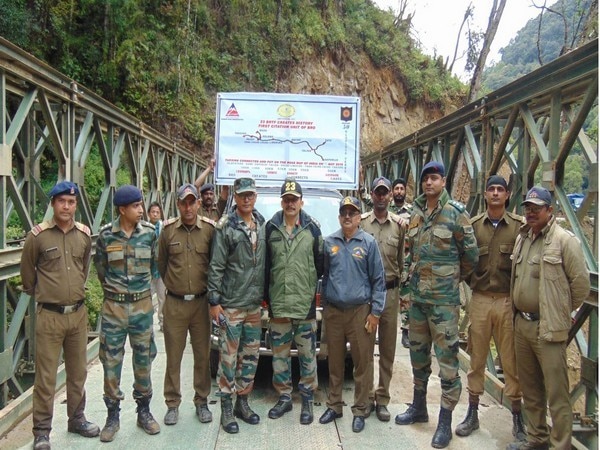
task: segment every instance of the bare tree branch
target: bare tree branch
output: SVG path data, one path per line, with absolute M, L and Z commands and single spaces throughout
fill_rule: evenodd
M 457 36 L 456 41 L 453 58 L 449 65 L 447 70 L 452 73 L 453 66 L 457 59 L 458 50 L 463 28 L 465 24 L 472 15 L 473 13 L 473 6 L 471 2 L 468 6 L 463 17 L 463 20 L 459 29 Z
M 471 102 L 476 98 L 479 92 L 481 84 L 481 79 L 487 58 L 489 54 L 492 42 L 494 40 L 503 11 L 506 4 L 506 0 L 494 0 L 488 21 L 487 29 L 484 36 L 482 48 L 471 80 L 468 101 Z

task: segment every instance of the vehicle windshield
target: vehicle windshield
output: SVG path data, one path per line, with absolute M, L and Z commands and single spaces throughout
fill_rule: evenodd
M 303 210 L 314 218 L 320 223 L 322 235 L 327 236 L 340 228 L 338 217 L 338 211 L 341 195 L 333 191 L 323 191 L 310 192 L 307 188 L 303 194 L 303 199 L 304 203 Z M 281 200 L 279 192 L 264 190 L 266 191 L 259 190 L 255 207 L 268 221 L 277 211 L 281 210 Z

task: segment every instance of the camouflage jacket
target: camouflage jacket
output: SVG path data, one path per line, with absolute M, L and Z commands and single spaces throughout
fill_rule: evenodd
M 255 250 L 242 224 L 242 220 L 235 210 L 221 218 L 216 226 L 212 244 L 212 255 L 208 275 L 208 298 L 211 305 L 222 305 L 223 307 L 249 309 L 260 306 L 263 299 L 264 289 L 266 248 L 264 224 L 266 219 L 255 209 L 253 214 L 257 227 L 257 240 Z
M 130 237 L 121 231 L 119 215 L 112 224 L 107 225 L 100 230 L 96 245 L 96 253 L 94 257 L 94 263 L 100 280 L 104 289 L 111 292 L 123 294 L 128 293 L 139 293 L 149 290 L 153 271 L 157 271 L 155 258 L 156 236 L 154 226 L 148 222 L 142 221 L 138 223 Z
M 416 302 L 440 305 L 460 305 L 459 283 L 469 277 L 477 265 L 479 253 L 469 215 L 461 203 L 452 200 L 445 188 L 439 199 L 438 204 L 431 214 L 427 216 L 426 196 L 422 195 L 415 200 L 408 230 L 410 261 L 410 285 L 411 300 Z

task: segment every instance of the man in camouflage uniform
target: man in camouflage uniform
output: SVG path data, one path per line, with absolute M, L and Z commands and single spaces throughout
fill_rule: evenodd
M 427 385 L 431 370 L 431 347 L 433 343 L 440 369 L 442 396 L 438 425 L 431 444 L 435 448 L 446 448 L 452 437 L 452 412 L 459 399 L 461 391 L 458 356 L 459 347 L 458 326 L 460 307 L 459 283 L 470 276 L 478 262 L 478 250 L 469 216 L 463 205 L 452 200 L 445 188 L 445 168 L 440 162 L 430 162 L 423 167 L 420 179 L 424 193 L 415 200 L 408 230 L 411 268 L 410 288 L 411 304 L 409 312 L 410 328 L 410 353 L 414 382 L 414 399 L 407 411 L 396 416 L 396 423 L 402 425 L 428 421 L 426 401 Z
M 161 429 L 150 412 L 149 406 L 152 395 L 151 364 L 157 354 L 153 331 L 153 308 L 150 290 L 150 284 L 155 264 L 155 252 L 156 236 L 153 225 L 141 220 L 143 215 L 142 192 L 134 186 L 124 185 L 115 192 L 112 203 L 118 208 L 119 215 L 115 221 L 101 229 L 98 237 L 94 262 L 104 290 L 104 301 L 101 313 L 100 347 L 99 356 L 104 368 L 104 400 L 108 410 L 107 420 L 100 436 L 102 442 L 112 441 L 119 428 L 120 401 L 124 399 L 120 384 L 125 342 L 128 336 L 133 352 L 134 385 L 133 396 L 137 404 L 137 423 L 147 434 L 157 434 Z
M 221 424 L 227 433 L 237 433 L 239 428 L 234 415 L 247 423 L 255 425 L 259 423 L 260 418 L 248 405 L 248 395 L 252 390 L 259 356 L 261 328 L 260 306 L 263 299 L 264 287 L 266 245 L 265 243 L 264 218 L 254 207 L 257 195 L 254 180 L 250 178 L 239 178 L 234 181 L 234 200 L 236 205 L 232 211 L 217 223 L 212 246 L 212 254 L 208 278 L 208 294 L 211 316 L 220 326 L 220 342 L 219 395 L 221 399 Z M 232 396 L 235 392 L 237 396 L 235 406 L 232 409 Z
M 23 248 L 20 270 L 24 293 L 34 296 L 37 303 L 35 327 L 36 346 L 35 357 L 35 375 L 33 395 L 33 420 L 34 450 L 50 450 L 49 435 L 51 430 L 58 363 L 61 350 L 65 359 L 68 426 L 68 431 L 87 437 L 96 437 L 100 431 L 98 426 L 86 420 L 84 412 L 86 400 L 85 385 L 87 374 L 87 310 L 84 303 L 85 295 L 84 285 L 88 274 L 91 250 L 90 228 L 74 220 L 79 190 L 73 182 L 64 181 L 56 184 L 49 193 L 53 210 L 53 218 L 35 226 L 27 236 Z
M 479 398 L 484 392 L 485 369 L 490 347 L 490 340 L 493 335 L 502 364 L 504 377 L 504 396 L 511 401 L 513 417 L 513 435 L 519 440 L 525 440 L 526 436 L 521 411 L 521 391 L 517 375 L 515 357 L 512 303 L 510 297 L 511 257 L 515 240 L 523 223 L 523 218 L 506 210 L 510 196 L 506 179 L 494 174 L 486 181 L 485 199 L 487 207 L 485 211 L 471 220 L 479 249 L 479 262 L 469 281 L 473 294 L 467 309 L 471 323 L 469 330 L 470 352 L 470 368 L 467 375 L 469 398 L 469 408 L 465 420 L 457 426 L 455 433 L 459 436 L 468 436 L 479 427 L 478 412 Z
M 158 241 L 158 269 L 167 289 L 164 317 L 165 348 L 167 359 L 164 386 L 165 402 L 168 408 L 163 422 L 167 425 L 175 425 L 178 420 L 178 411 L 181 400 L 180 378 L 181 362 L 186 344 L 187 335 L 189 331 L 194 359 L 193 383 L 195 392 L 194 401 L 197 417 L 201 423 L 212 422 L 212 414 L 208 408 L 207 401 L 211 386 L 209 361 L 211 324 L 207 299 L 207 285 L 210 250 L 214 229 L 214 222 L 208 218 L 198 216 L 197 211 L 199 207 L 197 190 L 192 184 L 185 184 L 179 188 L 177 206 L 181 217 L 167 220 Z
M 391 417 L 387 407 L 390 401 L 390 393 L 389 389 L 392 376 L 396 349 L 398 313 L 399 306 L 398 297 L 398 290 L 403 263 L 404 245 L 404 229 L 400 217 L 388 211 L 392 187 L 390 181 L 383 177 L 375 179 L 372 185 L 371 194 L 374 204 L 374 210 L 362 215 L 360 225 L 363 230 L 375 238 L 382 257 L 385 271 L 386 291 L 385 306 L 379 321 L 378 331 L 379 361 L 379 380 L 376 390 L 373 390 L 373 360 L 371 356 L 371 367 L 369 371 L 371 377 L 370 390 L 370 401 L 375 410 L 378 419 L 385 422 L 389 421 Z
M 302 191 L 301 184 L 293 180 L 286 180 L 281 187 L 281 209 L 266 224 L 267 253 L 266 274 L 267 297 L 270 315 L 270 326 L 273 354 L 273 385 L 280 396 L 278 402 L 269 412 L 269 417 L 273 419 L 279 418 L 292 409 L 292 383 L 290 354 L 292 341 L 296 344 L 300 369 L 300 379 L 298 386 L 302 397 L 301 424 L 310 424 L 313 420 L 313 405 L 314 391 L 318 388 L 316 354 L 316 308 L 315 289 L 323 268 L 322 237 L 319 224 L 303 210 Z
M 410 342 L 408 337 L 409 323 L 408 315 L 409 305 L 408 272 L 408 236 L 406 235 L 404 244 L 404 265 L 402 269 L 400 288 L 400 304 L 401 326 L 402 337 L 401 342 L 404 348 L 410 348 Z M 392 184 L 393 201 L 389 209 L 399 216 L 406 230 L 407 229 L 412 209 L 412 205 L 405 202 L 406 194 L 406 182 L 404 178 L 397 178 Z

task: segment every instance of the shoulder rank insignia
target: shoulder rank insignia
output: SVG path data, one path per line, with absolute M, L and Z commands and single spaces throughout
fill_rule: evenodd
M 90 228 L 86 225 L 79 222 L 75 222 L 75 227 L 82 232 L 88 236 L 91 236 L 91 232 Z
M 50 223 L 46 221 L 36 225 L 32 228 L 31 233 L 35 236 L 39 235 L 42 232 L 50 228 Z
M 175 223 L 180 219 L 177 217 L 173 217 L 168 219 L 167 219 L 162 222 L 163 227 L 166 227 Z
M 454 207 L 461 212 L 461 213 L 465 211 L 466 208 L 465 205 L 457 201 L 453 200 L 449 200 L 449 202 L 448 203 Z
M 207 223 L 211 224 L 212 226 L 216 226 L 216 222 L 213 220 L 209 218 L 204 216 L 200 216 L 200 220 Z

